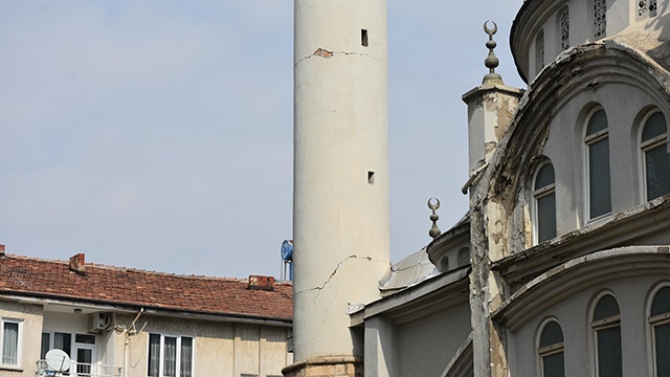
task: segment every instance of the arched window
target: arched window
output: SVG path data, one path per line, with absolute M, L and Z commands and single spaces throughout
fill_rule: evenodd
M 458 250 L 457 256 L 458 264 L 459 267 L 465 266 L 470 264 L 470 252 L 468 247 L 463 247 Z
M 545 57 L 544 52 L 544 33 L 541 29 L 536 36 L 535 47 L 535 64 L 536 74 L 540 72 L 544 66 Z
M 593 0 L 593 16 L 594 38 L 599 39 L 606 37 L 606 9 L 607 7 L 606 0 Z
M 598 302 L 595 308 L 591 325 L 595 332 L 595 341 L 597 360 L 597 376 L 604 377 L 622 377 L 622 371 L 621 325 L 620 313 L 618 304 L 616 300 L 613 296 L 608 294 L 602 297 Z
M 652 338 L 654 377 L 663 377 L 670 376 L 670 287 L 667 286 L 660 289 L 655 295 L 652 302 L 649 318 L 649 322 L 651 327 L 651 340 Z
M 565 50 L 570 47 L 570 41 L 569 43 L 570 35 L 570 25 L 569 14 L 569 10 L 566 6 L 559 14 L 558 21 L 558 30 L 559 32 L 561 49 Z
M 603 109 L 596 109 L 591 115 L 588 120 L 585 139 L 586 150 L 588 219 L 593 219 L 611 212 L 611 195 L 610 172 L 608 128 L 607 117 Z
M 450 267 L 449 262 L 447 255 L 440 260 L 440 271 L 443 272 L 449 271 Z
M 546 324 L 542 330 L 540 337 L 538 352 L 542 377 L 565 377 L 564 352 L 564 340 L 562 331 L 560 325 L 555 321 L 551 321 Z
M 553 165 L 549 163 L 542 164 L 536 174 L 533 187 L 534 207 L 534 230 L 536 243 L 541 243 L 552 238 L 556 237 L 556 210 L 555 177 Z
M 654 199 L 664 195 L 670 193 L 670 155 L 667 149 L 668 145 L 667 128 L 665 118 L 662 112 L 658 111 L 652 113 L 645 119 L 640 140 L 640 145 L 642 156 L 643 170 L 643 191 L 645 194 L 645 201 Z

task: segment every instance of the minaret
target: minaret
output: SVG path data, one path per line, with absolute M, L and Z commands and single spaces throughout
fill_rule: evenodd
M 504 233 L 500 228 L 506 223 L 504 203 L 488 200 L 489 190 L 487 178 L 483 178 L 490 161 L 512 120 L 524 91 L 517 88 L 506 86 L 501 77 L 495 70 L 500 63 L 494 53 L 494 49 L 497 45 L 493 38 L 498 28 L 494 22 L 490 29 L 488 20 L 484 25 L 484 30 L 490 39 L 485 43 L 490 52 L 484 62 L 489 71 L 484 77 L 482 84 L 463 95 L 463 99 L 468 105 L 469 160 L 470 178 L 463 188 L 463 193 L 470 193 L 471 249 L 470 297 L 473 353 L 473 369 L 475 377 L 509 376 L 506 358 L 505 338 L 491 321 L 491 313 L 495 312 L 504 300 L 502 293 L 506 290 L 502 285 L 504 280 L 491 267 L 491 261 L 501 260 L 500 248 L 503 243 L 493 239 L 490 234 L 495 232 Z
M 390 266 L 389 245 L 387 100 L 387 0 L 295 0 L 294 103 L 294 207 L 293 220 L 295 280 L 294 285 L 294 364 L 284 369 L 285 376 L 310 375 L 310 367 L 330 375 L 351 376 L 362 370 L 361 359 L 363 355 L 362 334 L 354 334 L 349 328 L 348 310 L 369 302 L 379 297 L 378 283 Z

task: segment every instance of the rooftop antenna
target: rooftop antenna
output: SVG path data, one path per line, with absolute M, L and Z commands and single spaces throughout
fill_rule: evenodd
M 484 76 L 483 82 L 483 86 L 505 85 L 500 74 L 495 72 L 495 68 L 497 68 L 499 64 L 499 59 L 495 55 L 494 50 L 498 44 L 494 41 L 493 36 L 498 32 L 498 28 L 496 23 L 490 20 L 485 22 L 483 27 L 485 32 L 489 36 L 489 40 L 486 42 L 486 46 L 489 50 L 489 54 L 485 60 L 485 66 L 489 69 L 489 73 Z M 493 24 L 493 28 L 489 28 L 489 23 Z

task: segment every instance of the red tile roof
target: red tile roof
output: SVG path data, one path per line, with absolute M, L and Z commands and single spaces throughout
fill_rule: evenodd
M 292 284 L 285 282 L 274 282 L 272 290 L 250 289 L 247 279 L 232 279 L 179 275 L 84 263 L 85 273 L 77 273 L 70 269 L 68 262 L 36 259 L 5 254 L 0 257 L 0 294 L 15 294 L 108 304 L 213 314 L 221 314 L 270 319 L 292 320 Z

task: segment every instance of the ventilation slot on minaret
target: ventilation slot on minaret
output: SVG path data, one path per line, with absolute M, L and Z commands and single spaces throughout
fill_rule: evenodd
M 368 171 L 368 183 L 370 184 L 374 184 L 374 177 L 375 173 L 372 171 Z
M 361 45 L 367 47 L 368 45 L 368 32 L 366 29 L 362 29 L 361 32 Z

